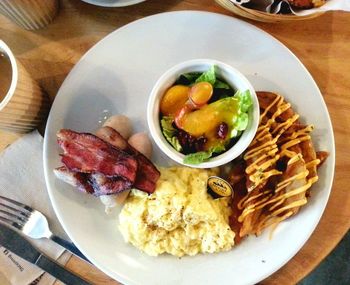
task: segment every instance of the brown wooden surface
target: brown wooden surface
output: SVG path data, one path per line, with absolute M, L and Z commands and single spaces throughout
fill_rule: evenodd
M 331 251 L 350 228 L 350 192 L 347 188 L 350 184 L 350 176 L 348 172 L 350 168 L 349 152 L 350 133 L 349 129 L 350 123 L 350 15 L 343 12 L 330 12 L 318 18 L 297 23 L 274 24 L 251 22 L 274 36 L 291 49 L 311 73 L 320 88 L 330 112 L 335 133 L 336 145 L 336 172 L 332 192 L 326 209 L 320 223 L 310 239 L 298 254 L 280 270 L 262 282 L 262 284 L 295 284 L 304 277 L 320 263 Z M 62 0 L 60 12 L 54 22 L 44 29 L 34 32 L 22 30 L 5 18 L 0 15 L 0 38 L 8 44 L 30 73 L 40 84 L 50 97 L 54 98 L 62 82 L 73 66 L 89 48 L 106 35 L 116 29 L 134 20 L 150 15 L 166 11 L 181 10 L 202 10 L 231 15 L 212 0 L 188 0 L 184 1 L 174 0 L 150 0 L 140 4 L 124 8 L 101 8 L 90 5 L 77 0 Z M 118 284 L 94 267 L 72 257 L 66 266 L 96 284 Z M 0 151 L 20 136 L 0 131 Z

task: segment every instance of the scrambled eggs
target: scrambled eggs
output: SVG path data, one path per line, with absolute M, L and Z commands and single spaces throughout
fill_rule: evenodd
M 153 257 L 163 253 L 168 253 L 176 256 L 193 255 L 200 253 L 211 253 L 230 250 L 234 244 L 234 232 L 229 228 L 228 219 L 230 213 L 229 198 L 212 199 L 207 193 L 206 184 L 209 176 L 216 174 L 212 171 L 182 167 L 160 168 L 161 175 L 155 192 L 150 195 L 134 189 L 126 202 L 119 216 L 120 230 L 125 240 Z

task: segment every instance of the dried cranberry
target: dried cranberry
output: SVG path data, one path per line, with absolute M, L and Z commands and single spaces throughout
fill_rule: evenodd
M 217 128 L 217 137 L 221 139 L 225 139 L 228 133 L 228 125 L 224 122 L 222 122 Z
M 207 142 L 207 138 L 203 136 L 202 136 L 198 138 L 197 138 L 195 142 L 195 147 L 196 151 L 204 151 L 205 143 Z
M 185 154 L 194 153 L 199 151 L 203 151 L 204 149 L 205 144 L 208 140 L 203 136 L 197 138 L 182 130 L 179 130 L 177 136 L 178 139 L 182 147 L 184 155 Z
M 183 150 L 184 154 L 192 153 L 196 151 L 195 148 L 195 137 L 192 136 L 186 132 L 182 130 L 179 130 L 178 134 L 178 138 Z

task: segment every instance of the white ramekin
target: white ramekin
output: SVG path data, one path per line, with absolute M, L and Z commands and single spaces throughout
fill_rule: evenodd
M 169 69 L 158 79 L 151 92 L 147 107 L 147 120 L 151 135 L 158 147 L 171 159 L 180 164 L 196 168 L 210 168 L 219 166 L 227 163 L 238 157 L 249 145 L 255 136 L 259 122 L 259 105 L 257 97 L 253 87 L 243 74 L 236 69 L 229 65 L 216 60 L 208 59 L 194 59 L 179 64 Z M 217 75 L 225 80 L 228 84 L 236 90 L 244 91 L 249 90 L 252 97 L 253 105 L 249 112 L 249 124 L 237 142 L 229 149 L 223 153 L 204 162 L 196 165 L 186 164 L 183 161 L 185 155 L 177 151 L 168 143 L 161 130 L 159 112 L 160 100 L 170 86 L 171 87 L 181 74 L 192 72 L 203 72 L 208 70 L 213 65 L 217 66 Z

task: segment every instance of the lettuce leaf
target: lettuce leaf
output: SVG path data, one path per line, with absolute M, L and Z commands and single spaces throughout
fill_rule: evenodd
M 238 131 L 237 129 L 232 129 L 230 134 L 230 138 L 232 138 L 239 137 L 242 133 L 242 131 Z
M 235 124 L 235 129 L 238 131 L 242 131 L 246 129 L 248 125 L 249 119 L 248 114 L 246 113 L 240 113 L 237 118 Z
M 232 88 L 227 84 L 228 83 L 222 81 L 218 79 L 217 78 L 213 86 L 213 87 L 219 89 L 226 89 L 228 90 Z
M 228 84 L 224 81 L 217 78 L 216 73 L 216 67 L 217 66 L 213 65 L 207 71 L 203 73 L 199 72 L 194 72 L 182 74 L 180 76 L 175 83 L 175 84 L 179 84 L 189 86 L 199 82 L 208 82 L 213 85 L 214 89 L 224 89 L 228 90 L 233 91 L 229 84 Z
M 186 155 L 184 159 L 184 163 L 194 165 L 199 164 L 209 159 L 215 153 L 219 154 L 225 151 L 225 146 L 221 144 L 216 145 L 218 146 L 213 147 L 208 151 L 203 151 L 190 154 Z
M 250 92 L 249 90 L 242 91 L 238 90 L 234 96 L 234 97 L 238 99 L 238 112 L 237 116 L 234 121 L 230 136 L 231 138 L 239 136 L 247 127 L 249 122 L 249 117 L 248 113 L 249 109 L 252 105 L 253 104 Z
M 251 95 L 249 90 L 242 91 L 238 90 L 234 96 L 238 98 L 239 100 L 239 108 L 242 113 L 246 113 L 252 105 L 253 101 L 252 103 Z
M 208 151 L 207 152 L 203 151 L 200 152 L 192 153 L 185 156 L 183 162 L 186 164 L 190 164 L 194 165 L 202 163 L 204 161 L 205 161 L 211 157 L 212 153 Z
M 162 132 L 167 141 L 174 147 L 174 149 L 180 152 L 182 151 L 182 147 L 177 137 L 176 136 L 176 129 L 173 127 L 172 122 L 173 124 L 173 119 L 172 117 L 164 116 L 161 120 L 161 122 Z
M 213 87 L 216 81 L 216 70 L 215 72 L 216 67 L 214 65 L 210 67 L 209 70 L 203 73 L 196 79 L 195 83 L 202 82 L 207 82 L 213 85 Z
M 191 84 L 195 82 L 197 78 L 199 78 L 200 77 L 202 73 L 196 72 L 191 73 L 184 74 L 181 76 L 184 76 Z
M 189 73 L 181 74 L 177 80 L 176 81 L 174 85 L 181 85 L 190 86 L 194 84 L 196 80 L 202 73 L 196 72 L 191 72 L 193 73 Z

